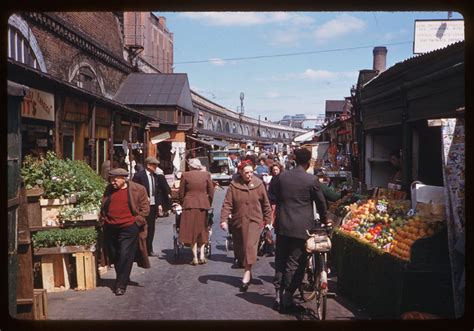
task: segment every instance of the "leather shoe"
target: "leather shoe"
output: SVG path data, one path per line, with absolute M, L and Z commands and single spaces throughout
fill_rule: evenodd
M 278 301 L 274 301 L 272 308 L 274 311 L 279 311 L 280 309 L 280 303 Z
M 117 288 L 115 292 L 116 297 L 117 296 L 120 296 L 125 294 L 125 289 L 121 288 Z
M 240 292 L 245 292 L 247 291 L 249 287 L 250 281 L 245 283 L 243 281 L 240 287 Z

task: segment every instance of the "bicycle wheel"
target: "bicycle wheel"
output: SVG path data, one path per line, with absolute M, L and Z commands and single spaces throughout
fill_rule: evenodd
M 319 255 L 319 265 L 316 277 L 315 285 L 316 289 L 316 294 L 315 298 L 316 304 L 316 313 L 319 320 L 325 320 L 327 311 L 327 289 L 322 289 L 322 283 L 321 274 L 323 271 L 326 272 L 326 263 L 324 255 Z
M 300 291 L 301 299 L 306 302 L 312 301 L 316 297 L 315 276 L 315 272 L 313 260 L 315 259 L 311 255 L 308 259 L 303 280 L 300 287 Z
M 205 245 L 204 249 L 204 253 L 207 258 L 209 258 L 211 255 L 211 244 L 209 241 L 209 243 Z
M 179 256 L 179 246 L 177 238 L 174 238 L 173 240 L 174 256 L 177 259 Z

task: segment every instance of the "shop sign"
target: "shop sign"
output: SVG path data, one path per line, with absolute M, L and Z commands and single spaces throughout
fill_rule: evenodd
M 36 145 L 39 147 L 47 147 L 48 143 L 47 145 L 47 139 L 36 139 Z
M 49 93 L 38 90 L 31 88 L 29 88 L 28 94 L 24 97 L 21 108 L 21 116 L 31 118 L 50 121 L 55 121 L 54 112 L 54 95 Z

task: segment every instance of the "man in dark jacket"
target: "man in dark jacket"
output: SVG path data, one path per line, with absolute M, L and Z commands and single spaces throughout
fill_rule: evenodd
M 146 221 L 145 219 L 149 212 L 149 207 L 148 198 L 145 190 L 142 186 L 132 182 L 127 181 L 128 172 L 125 169 L 117 168 L 109 171 L 109 177 L 110 183 L 105 190 L 102 202 L 100 214 L 100 219 L 103 226 L 104 248 L 111 264 L 113 262 L 116 273 L 115 292 L 117 296 L 124 294 L 127 287 L 134 260 L 139 257 L 139 265 L 145 268 L 149 268 L 149 262 L 146 253 L 146 248 L 140 244 L 140 236 L 143 231 L 146 235 Z M 138 253 L 143 249 L 141 258 Z
M 147 193 L 149 198 L 150 212 L 147 218 L 148 231 L 147 244 L 148 256 L 156 256 L 153 250 L 153 242 L 155 231 L 155 224 L 158 213 L 163 214 L 163 205 L 167 203 L 168 193 L 170 189 L 163 175 L 156 174 L 156 169 L 159 163 L 159 161 L 154 157 L 147 157 L 145 160 L 146 169 L 136 172 L 133 178 L 133 181 L 140 184 L 145 187 Z
M 307 259 L 307 254 L 305 250 L 305 243 L 308 236 L 306 232 L 314 227 L 315 216 L 313 212 L 313 202 L 315 203 L 321 222 L 326 223 L 326 215 L 327 209 L 326 202 L 319 184 L 314 175 L 307 173 L 311 156 L 311 152 L 303 147 L 294 151 L 296 167 L 279 175 L 275 184 L 276 204 L 276 212 L 275 231 L 277 235 L 275 259 L 275 275 L 274 282 L 276 293 L 275 309 L 279 308 L 281 312 L 288 312 L 301 309 L 293 303 L 293 294 L 299 287 L 304 276 L 304 271 Z

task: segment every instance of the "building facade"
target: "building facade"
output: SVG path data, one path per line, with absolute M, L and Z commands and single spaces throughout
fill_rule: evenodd
M 162 16 L 157 16 L 151 12 L 123 12 L 123 26 L 125 47 L 142 50 L 139 55 L 142 59 L 158 69 L 162 73 L 173 73 L 173 34 L 167 29 L 166 22 L 166 18 Z

